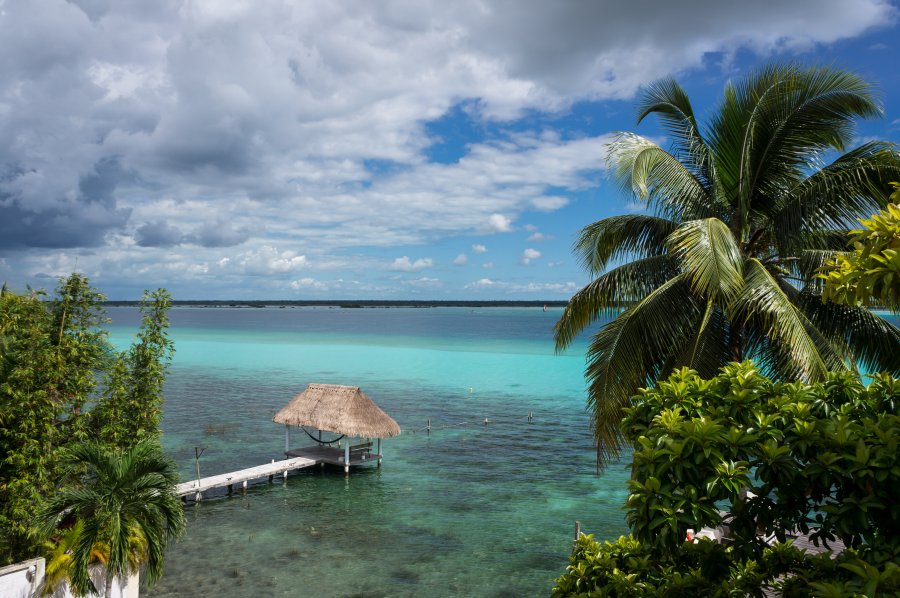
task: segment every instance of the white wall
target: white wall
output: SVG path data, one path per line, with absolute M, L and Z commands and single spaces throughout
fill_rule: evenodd
M 0 568 L 0 598 L 35 598 L 40 596 L 40 586 L 44 580 L 45 570 L 45 559 L 37 558 Z M 135 573 L 124 580 L 119 577 L 114 578 L 110 598 L 139 598 L 139 574 Z M 102 593 L 105 583 L 105 570 L 99 566 L 91 568 L 91 577 L 98 590 Z M 52 595 L 52 598 L 75 598 L 66 583 L 60 585 Z

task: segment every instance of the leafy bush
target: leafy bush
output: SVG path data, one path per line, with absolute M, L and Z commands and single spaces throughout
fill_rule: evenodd
M 900 503 L 895 496 L 900 484 L 900 381 L 882 373 L 866 388 L 850 373 L 830 374 L 821 384 L 776 383 L 763 376 L 750 361 L 721 368 L 719 376 L 707 381 L 686 368 L 633 399 L 622 428 L 634 448 L 626 511 L 633 535 L 601 546 L 588 537 L 580 539 L 566 573 L 557 580 L 554 596 L 582 595 L 586 596 L 675 595 L 702 590 L 714 595 L 761 595 L 766 586 L 785 596 L 883 594 L 900 589 Z M 786 542 L 788 532 L 808 533 L 816 545 L 848 547 L 839 557 L 809 556 Z M 687 529 L 729 527 L 728 542 L 685 542 Z M 769 536 L 780 541 L 771 547 L 762 538 Z
M 900 184 L 893 183 L 895 190 L 891 197 L 895 203 L 887 206 L 881 213 L 873 215 L 871 219 L 860 221 L 864 229 L 852 231 L 851 239 L 852 251 L 837 256 L 825 267 L 821 277 L 825 279 L 824 299 L 852 305 L 868 305 L 874 302 L 884 305 L 896 312 L 900 309 L 900 204 Z

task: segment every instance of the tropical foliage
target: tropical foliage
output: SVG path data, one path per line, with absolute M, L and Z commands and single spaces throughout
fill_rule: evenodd
M 617 216 L 598 221 L 584 228 L 575 249 L 594 280 L 573 296 L 556 326 L 556 347 L 562 350 L 599 318 L 611 318 L 590 340 L 586 373 L 589 384 L 588 400 L 600 464 L 617 455 L 623 438 L 619 425 L 631 395 L 685 365 L 711 377 L 724 363 L 753 358 L 775 379 L 817 382 L 831 370 L 900 372 L 900 330 L 862 308 L 822 302 L 818 269 L 845 245 L 848 224 L 887 205 L 887 182 L 900 176 L 900 154 L 892 144 L 875 140 L 849 150 L 856 119 L 881 115 L 870 85 L 851 73 L 836 69 L 775 66 L 756 72 L 743 81 L 727 84 L 721 104 L 706 125 L 701 125 L 683 87 L 668 78 L 645 87 L 638 109 L 638 123 L 651 114 L 659 118 L 672 145 L 668 150 L 641 136 L 624 132 L 610 145 L 608 159 L 612 174 L 627 192 L 636 194 L 654 213 Z M 825 158 L 844 152 L 822 167 Z
M 104 298 L 83 275 L 74 274 L 62 280 L 51 298 L 38 290 L 19 295 L 4 287 L 0 293 L 0 566 L 47 551 L 44 539 L 35 525 L 36 514 L 65 478 L 59 457 L 62 451 L 89 438 L 97 438 L 111 446 L 129 447 L 145 437 L 157 437 L 162 399 L 162 382 L 172 348 L 167 336 L 169 296 L 163 291 L 146 294 L 143 306 L 144 319 L 136 345 L 119 356 L 107 340 L 105 313 L 101 305 Z
M 822 276 L 825 280 L 824 299 L 851 305 L 869 305 L 873 303 L 885 306 L 896 312 L 900 310 L 900 184 L 893 183 L 895 190 L 891 197 L 895 203 L 888 205 L 886 209 L 866 220 L 861 220 L 864 229 L 851 231 L 852 251 L 838 255 L 826 265 Z
M 710 596 L 746 595 L 761 596 L 766 588 L 785 596 L 894 595 L 900 588 L 900 505 L 895 496 L 900 480 L 900 381 L 882 373 L 866 388 L 849 372 L 830 374 L 818 383 L 776 383 L 763 376 L 751 362 L 725 365 L 718 376 L 705 380 L 692 370 L 678 370 L 654 389 L 642 391 L 628 410 L 623 429 L 634 451 L 626 510 L 631 536 L 600 545 L 589 537 L 580 539 L 566 573 L 558 579 L 554 596 L 675 596 L 701 591 Z M 848 547 L 839 557 L 806 555 L 787 542 L 786 531 L 808 534 L 816 545 Z M 687 529 L 724 527 L 728 526 L 727 543 L 685 541 Z
M 74 537 L 67 538 L 71 546 L 71 561 L 68 575 L 72 588 L 79 594 L 98 593 L 90 577 L 89 564 L 100 553 L 100 560 L 105 566 L 105 588 L 103 596 L 109 596 L 114 576 L 132 573 L 141 563 L 145 564 L 145 579 L 151 584 L 161 576 L 166 542 L 182 533 L 185 526 L 183 510 L 173 488 L 179 479 L 176 465 L 164 455 L 158 443 L 151 439 L 140 442 L 127 449 L 110 449 L 97 442 L 86 442 L 67 449 L 61 454 L 61 463 L 66 469 L 69 480 L 44 506 L 41 516 L 44 533 L 50 534 L 58 527 L 72 526 Z
M 110 369 L 105 390 L 102 397 L 91 413 L 92 427 L 102 441 L 111 446 L 125 447 L 147 438 L 158 438 L 163 400 L 163 386 L 166 372 L 174 351 L 174 345 L 167 337 L 168 321 L 167 313 L 171 305 L 171 297 L 164 289 L 152 292 L 145 292 L 141 302 L 142 323 L 136 343 L 127 351 L 119 355 Z

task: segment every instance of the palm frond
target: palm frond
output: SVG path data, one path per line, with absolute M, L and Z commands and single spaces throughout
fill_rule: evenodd
M 794 363 L 801 378 L 810 382 L 822 379 L 827 368 L 815 339 L 810 336 L 812 325 L 804 315 L 790 300 L 777 281 L 758 260 L 750 258 L 744 265 L 745 285 L 740 295 L 735 299 L 734 312 L 737 317 L 744 319 L 745 323 L 757 323 L 756 329 Z
M 695 293 L 708 298 L 717 298 L 726 304 L 743 288 L 742 256 L 729 227 L 716 217 L 702 220 L 696 220 L 683 223 L 667 240 L 672 252 L 678 257 L 683 271 L 687 273 Z
M 748 124 L 745 149 L 746 193 L 752 200 L 752 210 L 764 210 L 766 204 L 783 196 L 824 151 L 831 150 L 843 151 L 853 136 L 855 119 L 879 116 L 882 110 L 874 98 L 871 85 L 853 73 L 831 68 L 802 69 L 795 66 L 780 67 L 775 79 L 756 103 Z
M 677 221 L 707 217 L 715 215 L 715 197 L 708 193 L 702 182 L 676 157 L 648 139 L 629 133 L 621 133 L 608 146 L 607 160 L 614 178 L 624 190 L 650 203 L 660 212 Z
M 820 294 L 806 288 L 797 298 L 797 306 L 827 339 L 847 345 L 855 362 L 866 372 L 887 372 L 896 377 L 900 375 L 900 329 L 863 307 L 842 305 L 831 302 L 823 302 Z
M 800 234 L 831 229 L 842 229 L 856 225 L 857 219 L 882 209 L 888 201 L 889 181 L 900 179 L 900 154 L 894 144 L 875 141 L 865 144 L 843 155 L 827 166 L 800 181 L 791 189 L 778 197 L 778 201 L 763 207 L 779 238 L 787 244 L 783 251 L 792 251 L 791 241 L 797 239 Z
M 673 78 L 664 78 L 651 83 L 643 88 L 638 102 L 637 119 L 638 124 L 650 114 L 656 115 L 670 135 L 673 143 L 673 154 L 679 158 L 704 187 L 709 188 L 712 177 L 711 168 L 711 158 L 704 142 L 688 96 L 685 90 Z
M 691 293 L 689 282 L 685 276 L 678 275 L 663 284 L 640 302 L 625 311 L 602 328 L 594 337 L 589 347 L 586 377 L 589 381 L 588 407 L 592 413 L 592 426 L 595 438 L 599 466 L 618 456 L 622 441 L 620 422 L 630 398 L 639 388 L 653 383 L 653 374 L 658 372 L 672 348 L 683 346 L 692 324 L 696 321 L 702 309 Z
M 575 294 L 569 301 L 562 315 L 555 326 L 555 343 L 557 351 L 561 351 L 568 347 L 578 334 L 603 315 L 614 315 L 618 310 L 642 299 L 677 274 L 677 266 L 673 258 L 667 255 L 661 255 L 633 261 L 622 265 L 597 278 Z
M 611 260 L 619 259 L 627 256 L 642 257 L 664 255 L 667 250 L 664 240 L 679 226 L 675 222 L 654 216 L 635 214 L 630 214 L 602 219 L 583 228 L 574 249 L 584 267 L 592 274 L 600 273 Z

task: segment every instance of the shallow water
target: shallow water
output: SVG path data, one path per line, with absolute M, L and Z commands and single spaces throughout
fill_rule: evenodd
M 181 466 L 183 479 L 195 478 L 194 448 L 202 446 L 201 475 L 212 475 L 259 464 L 283 456 L 284 430 L 270 421 L 275 412 L 310 382 L 358 385 L 402 426 L 402 436 L 384 441 L 384 467 L 356 468 L 348 478 L 339 469 L 307 469 L 291 474 L 286 483 L 258 484 L 244 494 L 218 498 L 187 507 L 188 531 L 181 541 L 168 547 L 164 578 L 145 596 L 261 595 L 366 596 L 545 596 L 564 569 L 576 518 L 585 530 L 607 538 L 624 533 L 625 469 L 616 465 L 598 478 L 584 404 L 584 343 L 579 343 L 564 355 L 554 355 L 551 330 L 561 311 L 526 308 L 339 309 L 317 308 L 276 309 L 176 308 L 170 313 L 176 353 L 167 384 L 163 426 L 165 447 Z M 113 308 L 113 342 L 128 344 L 138 322 L 135 309 Z M 302 445 L 302 433 L 292 433 L 293 446 Z M 422 429 L 430 418 L 434 428 L 430 436 Z

